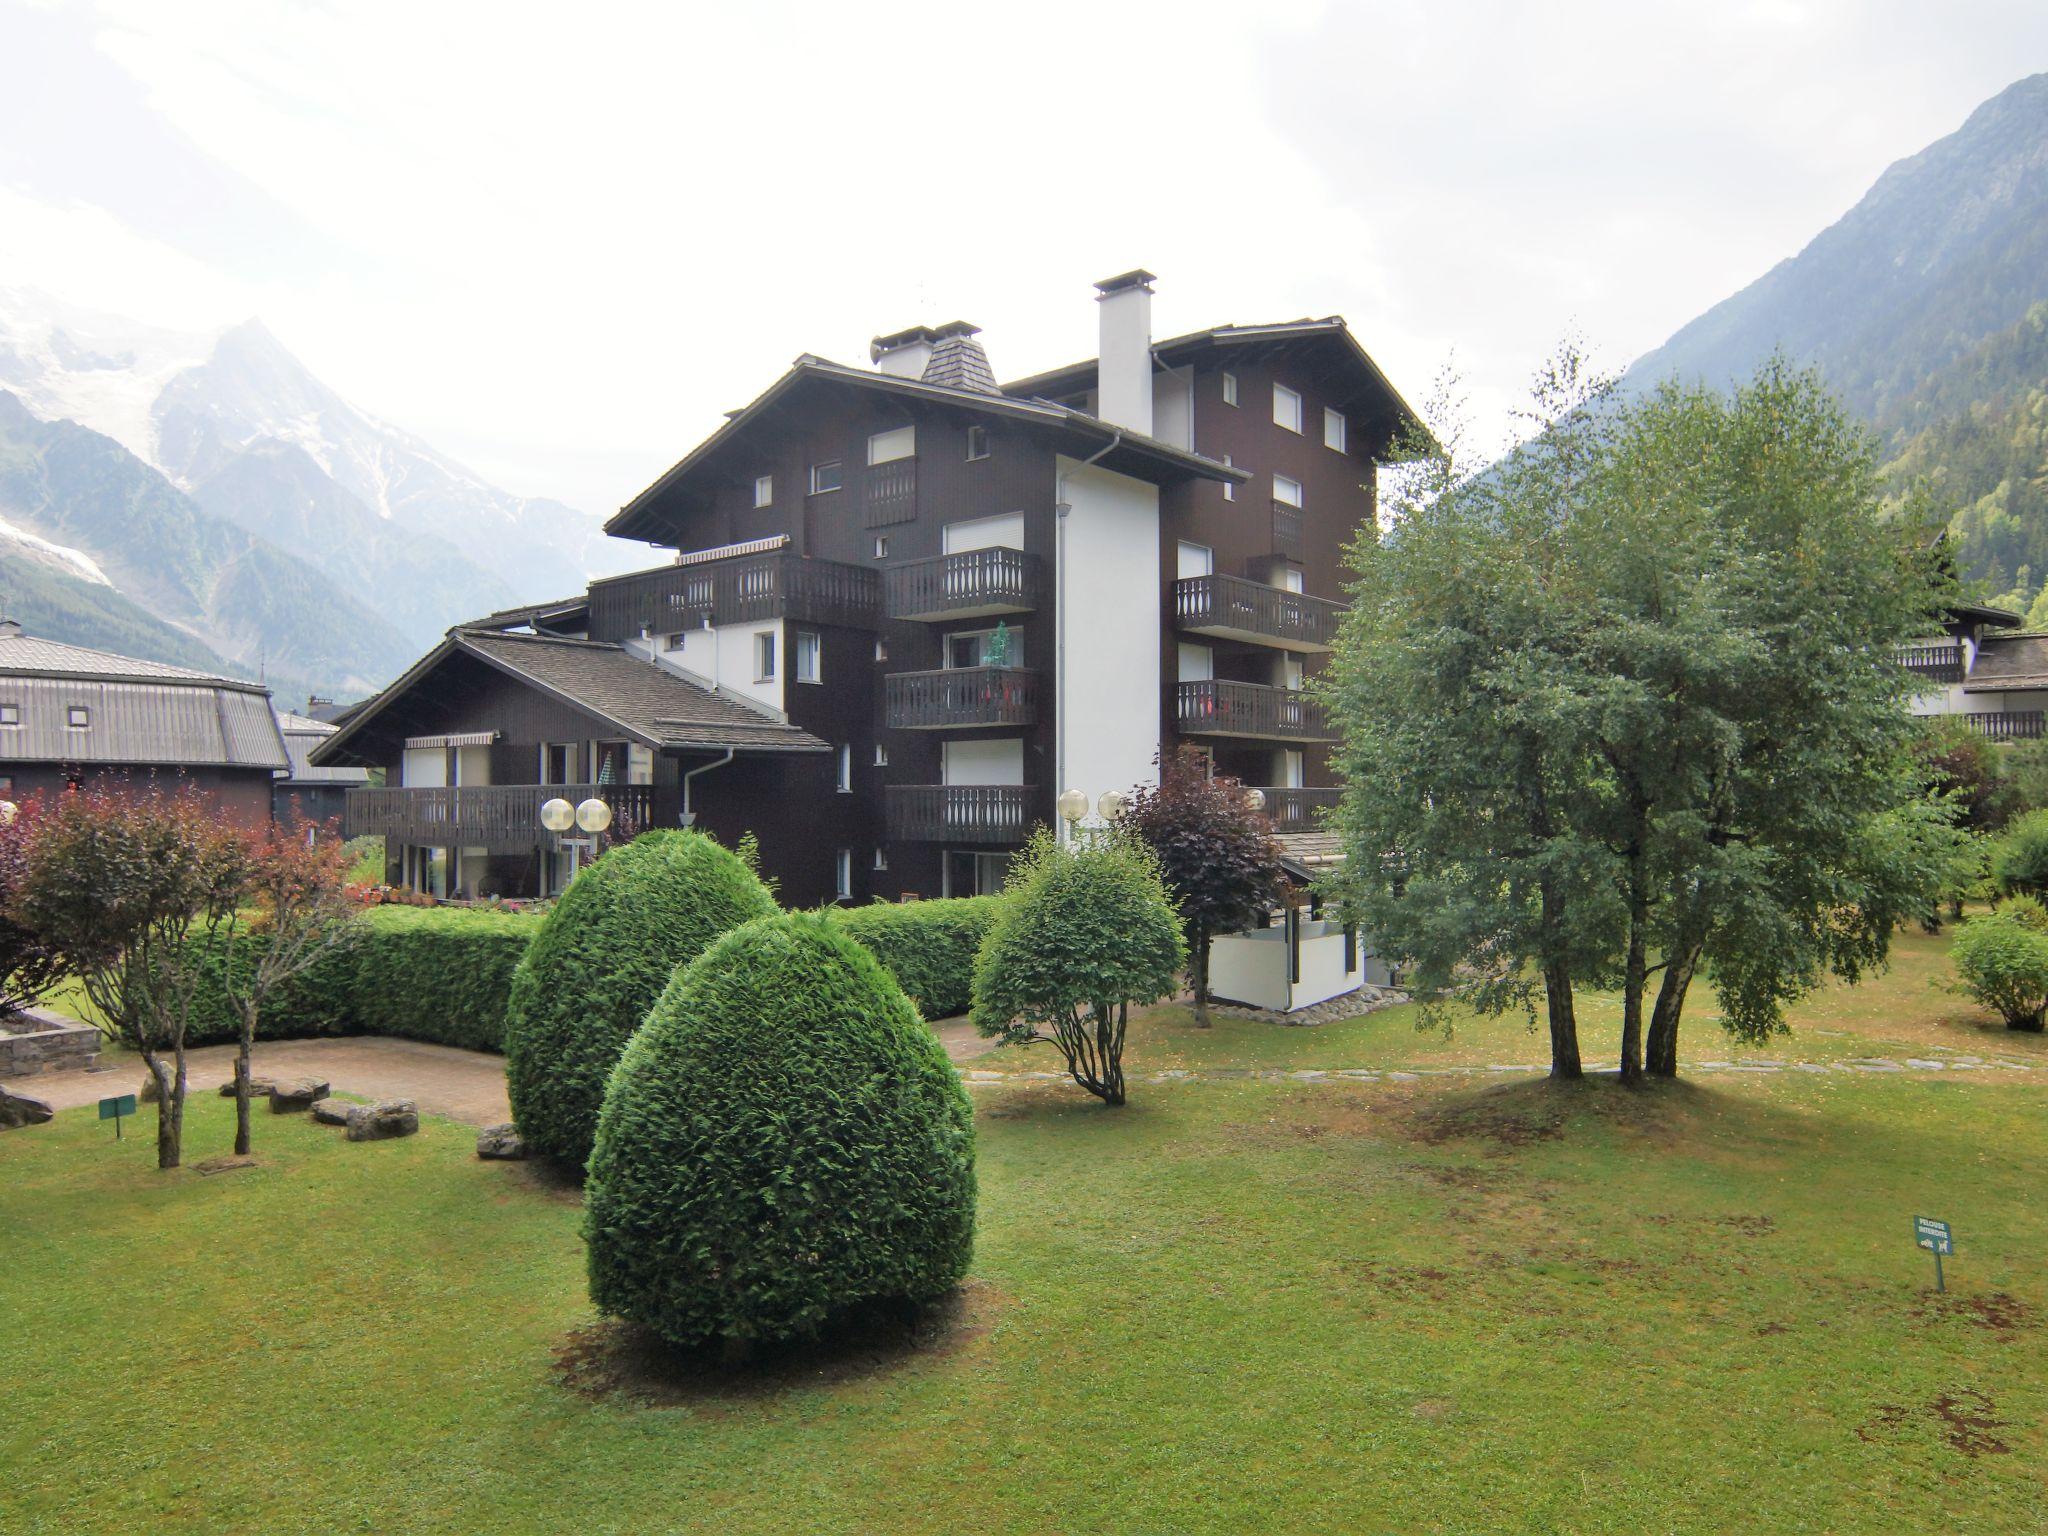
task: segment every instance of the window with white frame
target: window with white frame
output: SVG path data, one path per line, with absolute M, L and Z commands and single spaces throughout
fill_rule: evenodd
M 798 630 L 794 636 L 794 673 L 796 681 L 815 684 L 821 682 L 821 641 L 818 633 Z
M 1273 387 L 1273 419 L 1275 424 L 1298 434 L 1303 431 L 1303 400 L 1300 394 L 1276 382 Z
M 878 636 L 874 644 L 874 659 L 879 662 L 887 660 L 888 656 L 886 641 Z
M 878 534 L 873 537 L 873 558 L 879 560 L 887 558 L 889 551 L 889 540 L 886 535 Z
M 872 869 L 878 872 L 887 870 L 888 866 L 885 852 L 881 847 L 877 847 L 873 853 Z
M 1239 404 L 1237 376 L 1233 373 L 1225 371 L 1222 375 L 1222 397 L 1225 405 L 1235 407 Z
M 1303 506 L 1303 489 L 1301 483 L 1287 476 L 1276 473 L 1273 477 L 1273 500 L 1287 506 L 1299 509 Z
M 981 425 L 970 425 L 966 431 L 966 458 L 970 461 L 985 459 L 990 455 L 988 427 Z
M 843 483 L 842 463 L 835 460 L 812 465 L 809 472 L 809 491 L 812 496 L 840 490 Z
M 1325 407 L 1323 414 L 1323 434 L 1326 447 L 1340 453 L 1347 452 L 1347 419 L 1339 412 Z
M 836 789 L 842 793 L 850 793 L 853 787 L 852 776 L 852 754 L 850 744 L 841 744 L 837 751 L 836 780 Z
M 1227 480 L 1222 483 L 1222 494 L 1225 501 L 1234 501 L 1236 487 L 1234 483 Z M 1232 458 L 1229 454 L 1224 454 L 1222 461 L 1226 466 L 1235 467 Z
M 884 767 L 888 765 L 889 760 L 886 748 L 882 743 L 876 743 L 874 750 L 874 766 L 879 767 Z
M 835 886 L 837 899 L 850 900 L 853 893 L 853 869 L 852 850 L 848 848 L 841 848 L 836 851 L 835 864 Z
M 915 426 L 904 426 L 872 435 L 868 440 L 867 462 L 871 466 L 915 457 Z
M 772 630 L 757 633 L 755 637 L 755 680 L 759 682 L 772 681 L 776 676 L 776 634 Z
M 755 477 L 752 503 L 756 509 L 770 507 L 773 502 L 773 475 L 769 474 Z

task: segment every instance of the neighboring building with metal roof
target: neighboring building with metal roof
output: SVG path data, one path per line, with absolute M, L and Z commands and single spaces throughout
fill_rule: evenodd
M 277 711 L 277 721 L 290 764 L 273 784 L 273 814 L 277 820 L 294 823 L 325 822 L 343 817 L 347 790 L 367 785 L 369 770 L 358 766 L 315 766 L 309 761 L 312 750 L 339 729 L 334 724 L 286 711 Z
M 254 823 L 270 818 L 272 778 L 290 762 L 267 689 L 259 684 L 25 635 L 14 621 L 0 621 L 0 794 L 15 798 L 95 781 L 192 786 L 209 795 L 238 820 Z

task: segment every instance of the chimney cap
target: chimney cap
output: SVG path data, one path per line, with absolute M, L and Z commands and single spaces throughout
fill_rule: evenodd
M 1128 289 L 1137 288 L 1150 292 L 1151 284 L 1157 281 L 1156 275 L 1144 269 L 1140 268 L 1098 281 L 1095 285 L 1098 291 L 1098 296 L 1104 298 Z
M 20 637 L 23 633 L 23 626 L 19 621 L 9 617 L 0 617 L 0 638 L 11 638 Z
M 941 332 L 927 326 L 920 325 L 886 335 L 874 337 L 870 344 L 870 360 L 877 361 L 886 354 L 917 343 L 932 344 L 939 339 Z

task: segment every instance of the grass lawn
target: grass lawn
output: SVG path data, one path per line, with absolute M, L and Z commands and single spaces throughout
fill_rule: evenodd
M 120 1146 L 86 1111 L 0 1138 L 0 1530 L 595 1532 L 2034 1531 L 2048 1524 L 2048 1203 L 2041 1196 L 2048 1086 L 2033 1074 L 1720 1076 L 1640 1095 L 1609 1085 L 1219 1081 L 1139 1086 L 1123 1112 L 1049 1085 L 980 1091 L 982 1214 L 976 1270 L 958 1314 L 915 1350 L 874 1349 L 728 1384 L 598 1393 L 560 1362 L 593 1317 L 583 1293 L 577 1199 L 522 1166 L 478 1164 L 469 1129 L 432 1121 L 411 1141 L 353 1146 L 301 1117 L 258 1119 L 259 1168 L 210 1177 L 151 1168 L 149 1124 Z M 1398 1064 L 1439 1048 L 1388 1013 L 1319 1031 L 1222 1025 L 1199 1038 L 1168 1011 L 1145 1027 L 1134 1064 Z M 1814 1026 L 1850 1030 L 1845 1055 L 1920 1038 L 1985 1051 L 1967 1009 L 1926 987 L 1940 946 L 1910 940 L 1905 962 L 1870 990 L 1816 999 L 1780 1056 L 1816 1055 Z M 1917 1212 L 1950 1218 L 1961 1249 L 1942 1299 L 1907 1230 Z M 191 1107 L 191 1158 L 227 1149 L 232 1106 L 209 1096 Z M 1473 1025 L 1441 1050 L 1537 1049 L 1514 1025 Z M 1693 1023 L 1684 1057 L 1728 1055 L 1716 1030 Z

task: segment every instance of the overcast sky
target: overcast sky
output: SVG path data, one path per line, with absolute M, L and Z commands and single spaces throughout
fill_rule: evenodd
M 1413 401 L 1455 353 L 1483 440 L 1504 434 L 1507 408 L 1540 355 L 1569 329 L 1618 366 L 1791 253 L 1847 209 L 1888 163 L 1953 130 L 1979 101 L 2048 63 L 2048 5 L 2036 0 L 1497 3 L 942 5 L 333 3 L 0 0 L 0 279 L 163 324 L 206 328 L 258 314 L 314 371 L 358 404 L 412 430 L 510 489 L 610 511 L 806 351 L 860 363 L 874 333 L 960 317 L 979 324 L 999 377 L 1015 377 L 1094 352 L 1092 280 L 1142 264 L 1160 275 L 1157 332 L 1338 312 Z

